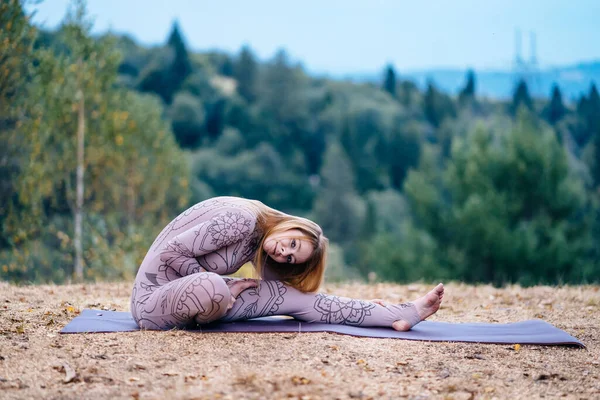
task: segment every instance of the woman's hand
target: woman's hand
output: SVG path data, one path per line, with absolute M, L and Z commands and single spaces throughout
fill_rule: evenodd
M 254 279 L 232 279 L 226 281 L 230 291 L 231 295 L 227 310 L 230 310 L 233 306 L 233 305 L 240 293 L 249 288 L 254 287 L 258 287 L 258 281 Z

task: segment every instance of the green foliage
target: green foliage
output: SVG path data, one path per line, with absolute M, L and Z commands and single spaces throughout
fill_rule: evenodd
M 383 85 L 383 90 L 389 93 L 392 97 L 396 97 L 396 74 L 392 65 L 388 65 L 386 68 L 385 73 Z
M 248 46 L 244 46 L 239 55 L 233 68 L 233 75 L 237 81 L 237 90 L 241 97 L 245 99 L 249 103 L 254 102 L 257 96 L 258 67 L 253 54 Z
M 459 103 L 464 106 L 466 103 L 474 101 L 475 97 L 476 89 L 476 84 L 475 73 L 473 70 L 469 70 L 467 73 L 465 86 L 461 90 L 459 94 Z
M 189 53 L 177 22 L 163 47 L 144 48 L 129 37 L 111 34 L 93 39 L 82 1 L 75 1 L 75 10 L 56 31 L 36 34 L 18 0 L 8 0 L 0 3 L 0 266 L 1 279 L 33 282 L 70 280 L 73 270 L 77 112 L 84 99 L 85 139 L 85 180 L 83 233 L 83 257 L 86 279 L 131 279 L 156 233 L 175 215 L 193 203 L 221 194 L 255 198 L 284 211 L 313 218 L 322 225 L 332 244 L 328 280 L 363 278 L 400 281 L 458 279 L 479 282 L 557 283 L 598 281 L 600 252 L 600 97 L 594 84 L 572 110 L 555 86 L 551 100 L 531 99 L 524 81 L 515 89 L 514 98 L 508 101 L 477 98 L 475 72 L 467 71 L 465 85 L 455 99 L 429 83 L 424 92 L 412 81 L 399 79 L 391 65 L 385 66 L 384 83 L 358 83 L 311 76 L 282 49 L 264 64 L 245 45 L 236 56 L 220 51 Z
M 137 87 L 140 91 L 156 93 L 169 105 L 173 99 L 174 95 L 180 88 L 192 71 L 191 62 L 178 23 L 174 22 L 173 26 L 165 47 L 157 51 L 151 62 L 142 70 Z
M 92 39 L 84 8 L 78 3 L 57 34 L 61 50 L 38 49 L 35 54 L 37 64 L 21 100 L 30 104 L 27 115 L 15 129 L 28 145 L 20 161 L 21 168 L 17 180 L 18 202 L 6 219 L 3 234 L 9 245 L 0 252 L 3 279 L 15 281 L 62 281 L 71 277 L 74 253 L 73 246 L 74 179 L 76 166 L 75 151 L 76 114 L 79 93 L 83 94 L 86 106 L 85 179 L 84 205 L 85 211 L 83 242 L 85 273 L 87 279 L 132 277 L 157 231 L 172 215 L 167 208 L 180 209 L 188 203 L 189 172 L 166 122 L 161 117 L 161 106 L 154 98 L 144 97 L 115 87 L 120 56 L 114 49 L 113 42 L 109 37 L 101 40 Z
M 385 159 L 388 163 L 390 168 L 389 173 L 391 186 L 397 190 L 401 190 L 406 176 L 409 170 L 418 165 L 423 133 L 421 127 L 417 124 L 411 121 L 406 121 L 399 117 L 389 131 L 389 137 L 387 140 L 386 150 L 387 154 Z
M 179 92 L 175 97 L 172 105 L 170 109 L 170 117 L 172 121 L 172 126 L 176 141 L 183 148 L 197 148 L 202 142 L 203 137 L 205 133 L 204 129 L 205 115 L 202 103 L 194 96 L 189 93 Z
M 360 197 L 356 194 L 354 177 L 350 167 L 350 160 L 339 143 L 332 141 L 328 146 L 321 174 L 322 180 L 314 208 L 314 218 L 320 224 L 331 240 L 343 246 L 347 246 L 358 238 L 362 224 L 364 212 L 364 205 Z
M 439 128 L 446 118 L 451 118 L 456 116 L 456 110 L 454 104 L 449 96 L 439 91 L 432 82 L 429 82 L 425 93 L 423 103 L 424 113 L 427 120 L 434 128 Z
M 517 85 L 513 94 L 513 98 L 510 110 L 513 115 L 517 114 L 521 108 L 531 111 L 533 110 L 533 102 L 530 96 L 527 84 L 525 80 L 520 80 Z
M 200 182 L 205 182 L 216 195 L 228 195 L 239 196 L 259 200 L 276 208 L 288 210 L 306 209 L 310 207 L 313 195 L 313 189 L 299 175 L 285 167 L 284 161 L 280 155 L 272 146 L 267 143 L 263 143 L 250 150 L 243 150 L 233 156 L 231 148 L 222 153 L 212 148 L 200 150 L 193 155 L 193 163 L 194 187 Z M 221 139 L 217 145 L 217 149 L 222 149 L 226 146 Z M 194 201 L 199 201 L 203 198 L 195 198 Z M 199 193 L 206 192 L 202 189 Z
M 581 181 L 570 172 L 565 152 L 552 131 L 539 129 L 523 116 L 515 127 L 506 134 L 497 134 L 485 129 L 477 129 L 467 140 L 457 139 L 452 148 L 452 155 L 442 176 L 432 172 L 431 164 L 424 164 L 416 174 L 409 174 L 405 189 L 420 226 L 433 237 L 439 247 L 435 255 L 440 264 L 454 275 L 470 282 L 486 281 L 498 284 L 517 281 L 526 284 L 541 282 L 576 281 L 583 279 L 598 279 L 587 267 L 591 241 L 589 212 L 590 204 Z
M 7 224 L 10 224 L 10 216 L 18 205 L 18 179 L 22 166 L 21 160 L 26 156 L 29 146 L 19 129 L 29 117 L 33 103 L 29 101 L 27 94 L 29 89 L 27 82 L 31 79 L 34 59 L 34 52 L 33 47 L 36 31 L 29 23 L 29 18 L 23 11 L 20 0 L 10 0 L 0 3 L 0 61 L 0 233 L 0 248 L 8 246 L 14 233 Z
M 555 84 L 552 90 L 551 99 L 544 113 L 547 120 L 550 124 L 555 125 L 565 116 L 567 110 L 563 103 L 561 92 L 559 87 Z

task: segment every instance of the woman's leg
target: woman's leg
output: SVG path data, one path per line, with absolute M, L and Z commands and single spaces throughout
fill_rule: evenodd
M 214 273 L 206 272 L 199 272 L 182 277 L 161 286 L 145 285 L 136 283 L 132 299 L 131 307 L 134 318 L 140 327 L 146 329 L 164 330 L 176 327 L 184 327 L 188 325 L 198 323 L 202 324 L 211 322 L 221 318 L 226 314 L 231 295 L 228 287 L 222 277 Z
M 410 303 L 383 306 L 373 302 L 318 293 L 314 294 L 301 292 L 279 281 L 260 281 L 259 287 L 244 290 L 238 297 L 233 306 L 221 320 L 230 321 L 273 315 L 289 315 L 307 322 L 315 322 L 361 326 L 393 327 L 398 330 L 407 330 L 437 311 L 443 296 L 443 285 L 439 285 L 422 298 Z

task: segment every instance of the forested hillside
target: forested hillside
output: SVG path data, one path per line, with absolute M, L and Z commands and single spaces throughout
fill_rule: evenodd
M 83 2 L 79 2 L 58 30 L 49 33 L 32 27 L 18 0 L 6 0 L 0 7 L 0 266 L 2 279 L 19 282 L 63 281 L 70 279 L 119 279 L 132 277 L 152 240 L 167 222 L 191 204 L 219 194 L 255 198 L 275 208 L 309 217 L 321 224 L 332 243 L 328 280 L 355 278 L 398 281 L 455 279 L 470 282 L 518 282 L 524 284 L 599 281 L 600 273 L 600 97 L 595 84 L 575 104 L 563 101 L 559 87 L 554 87 L 549 101 L 532 98 L 525 82 L 516 82 L 511 102 L 484 100 L 478 96 L 476 74 L 468 72 L 460 93 L 442 93 L 432 81 L 424 92 L 391 66 L 382 66 L 381 84 L 361 84 L 310 76 L 281 49 L 268 62 L 259 62 L 248 45 L 235 54 L 220 52 L 196 53 L 187 49 L 185 36 L 176 23 L 163 46 L 147 48 L 124 36 L 92 37 Z

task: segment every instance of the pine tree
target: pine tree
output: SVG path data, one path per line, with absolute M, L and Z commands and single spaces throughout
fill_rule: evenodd
M 383 90 L 389 93 L 392 97 L 396 97 L 396 74 L 394 69 L 392 65 L 391 64 L 386 67 L 384 80 L 383 85 Z
M 459 103 L 463 105 L 469 101 L 474 100 L 476 91 L 476 81 L 475 74 L 473 70 L 468 70 L 466 78 L 466 83 L 464 87 L 459 94 Z
M 244 46 L 241 51 L 239 56 L 234 66 L 234 76 L 237 81 L 237 90 L 241 97 L 242 97 L 249 103 L 254 102 L 257 96 L 257 64 L 251 50 L 248 46 Z
M 180 87 L 182 83 L 188 76 L 192 70 L 188 52 L 180 30 L 179 24 L 176 20 L 173 24 L 171 32 L 168 39 L 167 44 L 174 52 L 174 58 L 169 72 L 171 84 L 173 92 L 177 91 Z
M 513 94 L 513 98 L 511 106 L 511 113 L 516 116 L 518 111 L 522 106 L 528 110 L 533 110 L 533 103 L 529 93 L 527 84 L 524 80 L 520 80 Z
M 591 140 L 593 144 L 594 156 L 591 165 L 591 172 L 595 187 L 600 187 L 600 97 L 595 83 L 592 83 L 586 104 L 586 122 L 585 124 Z
M 566 113 L 566 108 L 563 103 L 561 93 L 559 88 L 557 84 L 554 84 L 553 86 L 551 98 L 545 113 L 547 119 L 550 124 L 554 125 L 562 119 Z
M 589 260 L 591 242 L 589 212 L 589 201 L 583 187 L 583 182 L 571 173 L 566 153 L 552 130 L 541 130 L 525 115 L 520 117 L 513 129 L 498 135 L 484 128 L 479 128 L 465 138 L 456 138 L 451 156 L 444 168 L 442 181 L 437 181 L 436 172 L 422 168 L 410 175 L 405 186 L 406 193 L 420 225 L 436 240 L 437 256 L 455 276 L 470 282 L 491 282 L 498 284 L 517 281 L 527 284 L 555 282 L 559 280 L 577 282 L 583 279 L 598 279 L 598 273 L 584 266 Z
M 192 68 L 188 52 L 177 21 L 175 21 L 165 47 L 156 51 L 151 62 L 141 71 L 137 87 L 140 91 L 157 93 L 165 103 L 170 104 L 176 92 L 180 90 L 182 84 L 191 73 Z

